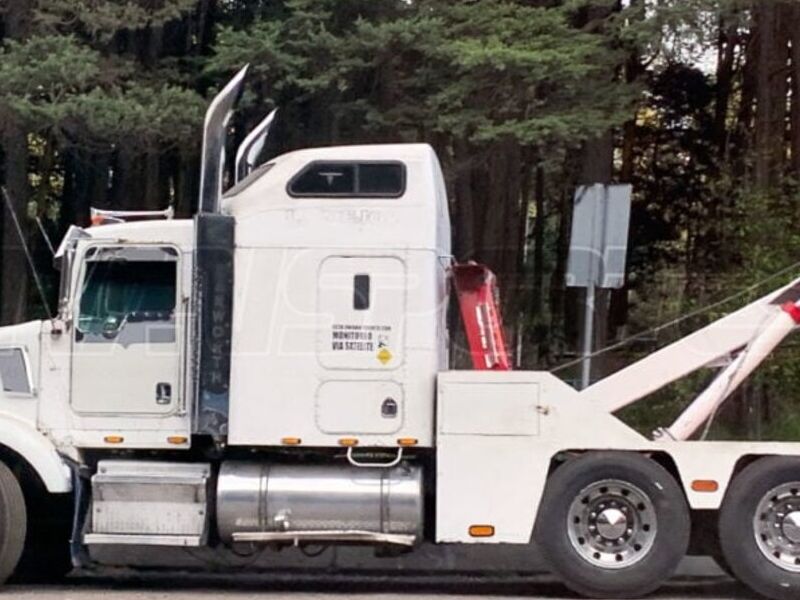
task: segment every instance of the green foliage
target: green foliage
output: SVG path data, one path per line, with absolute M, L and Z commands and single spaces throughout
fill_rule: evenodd
M 211 73 L 228 72 L 236 65 L 251 62 L 254 75 L 267 91 L 261 102 L 301 103 L 316 93 L 330 96 L 329 110 L 360 121 L 365 130 L 414 136 L 426 131 L 465 137 L 479 144 L 510 137 L 523 144 L 575 143 L 621 122 L 629 112 L 639 89 L 614 81 L 613 68 L 623 58 L 600 36 L 581 32 L 570 25 L 570 13 L 560 8 L 538 8 L 497 0 L 483 0 L 467 3 L 382 3 L 396 8 L 371 17 L 360 10 L 361 2 L 318 3 L 296 0 L 286 3 L 286 17 L 279 21 L 264 16 L 243 30 L 224 25 L 218 30 L 215 54 L 206 67 Z M 340 21 L 341 11 L 359 15 L 349 23 Z
M 179 18 L 196 8 L 197 0 L 157 0 L 145 2 L 138 2 L 131 0 L 116 1 L 104 0 L 48 0 L 35 9 L 35 18 L 39 26 L 46 30 L 62 32 L 78 29 L 93 38 L 107 42 L 122 30 L 139 30 L 154 26 L 161 25 Z
M 0 106 L 13 113 L 13 117 L 35 131 L 49 131 L 64 141 L 70 140 L 74 143 L 114 144 L 124 139 L 130 143 L 175 144 L 196 139 L 205 104 L 204 100 L 192 91 L 166 84 L 152 85 L 139 83 L 126 76 L 125 70 L 108 70 L 108 62 L 101 53 L 83 44 L 74 35 L 62 36 L 34 36 L 23 42 L 8 41 L 2 49 L 0 65 Z

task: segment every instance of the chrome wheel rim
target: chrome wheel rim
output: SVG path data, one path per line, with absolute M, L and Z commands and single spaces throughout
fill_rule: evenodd
M 570 543 L 580 557 L 593 565 L 607 569 L 619 569 L 629 567 L 644 559 L 653 547 L 657 531 L 657 521 L 654 505 L 649 496 L 638 487 L 622 480 L 608 479 L 591 484 L 582 490 L 570 505 L 567 527 Z
M 762 499 L 757 508 L 754 519 L 754 528 L 757 545 L 762 554 L 773 564 L 786 571 L 800 573 L 800 481 L 783 484 L 769 491 Z

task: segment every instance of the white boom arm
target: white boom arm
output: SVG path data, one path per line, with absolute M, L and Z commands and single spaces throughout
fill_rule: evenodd
M 643 359 L 599 381 L 580 392 L 582 397 L 597 403 L 611 413 L 625 407 L 698 369 L 733 355 L 750 344 L 761 334 L 778 335 L 782 328 L 777 324 L 769 324 L 773 320 L 777 320 L 776 314 L 788 315 L 778 307 L 787 302 L 796 303 L 800 298 L 800 277 L 787 285 L 679 340 L 649 355 Z M 752 358 L 742 357 L 739 369 L 756 361 L 750 371 L 766 357 L 754 353 L 751 346 Z M 766 346 L 770 338 L 762 343 Z M 734 368 L 735 361 L 728 369 Z M 777 340 L 776 344 L 786 335 Z
M 793 331 L 800 317 L 800 307 L 794 303 L 788 303 L 773 316 L 745 349 L 741 351 L 734 361 L 719 374 L 713 381 L 687 408 L 666 432 L 672 438 L 678 440 L 687 440 L 771 353 L 785 337 Z

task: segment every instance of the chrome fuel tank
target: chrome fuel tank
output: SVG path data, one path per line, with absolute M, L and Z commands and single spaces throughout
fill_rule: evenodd
M 354 531 L 388 534 L 406 534 L 421 539 L 423 524 L 423 493 L 421 467 L 402 465 L 390 469 L 341 466 L 288 466 L 250 462 L 228 461 L 221 466 L 217 487 L 217 524 L 221 539 L 231 542 L 235 534 L 255 532 Z

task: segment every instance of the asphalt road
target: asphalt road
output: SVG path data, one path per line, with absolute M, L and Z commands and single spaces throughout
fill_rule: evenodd
M 195 600 L 204 599 L 243 600 L 352 600 L 353 596 L 378 600 L 412 600 L 435 597 L 439 600 L 469 600 L 492 597 L 502 600 L 558 600 L 576 598 L 573 594 L 547 576 L 521 577 L 510 576 L 494 577 L 447 576 L 387 575 L 366 574 L 345 576 L 295 573 L 275 575 L 204 575 L 168 572 L 141 574 L 122 571 L 110 574 L 71 577 L 66 584 L 57 586 L 7 586 L 1 596 L 22 600 Z M 756 600 L 754 596 L 725 576 L 678 577 L 651 597 L 657 600 Z

